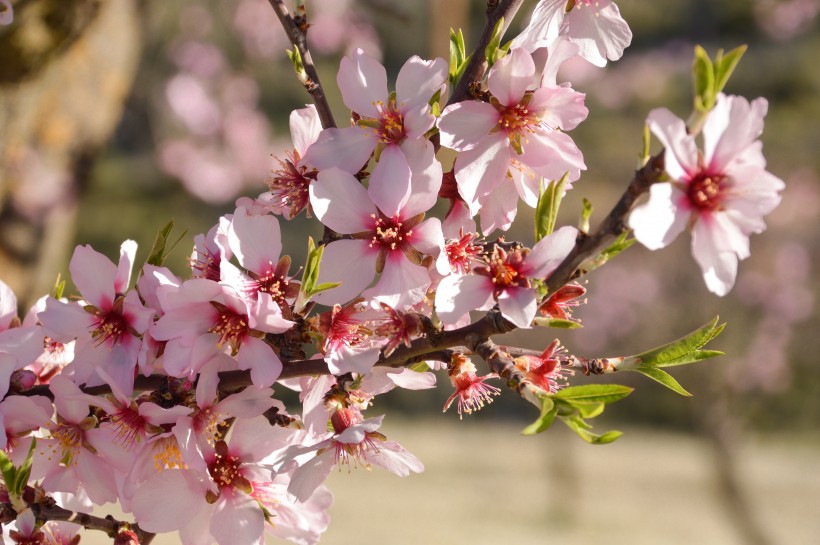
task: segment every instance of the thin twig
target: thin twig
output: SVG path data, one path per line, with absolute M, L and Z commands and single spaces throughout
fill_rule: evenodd
M 306 43 L 307 22 L 300 26 L 288 10 L 282 0 L 269 0 L 270 4 L 276 13 L 290 41 L 300 54 L 308 80 L 304 82 L 305 87 L 311 96 L 315 105 L 323 128 L 336 127 L 332 113 L 310 53 Z
M 96 530 L 104 532 L 110 537 L 114 537 L 123 529 L 129 529 L 137 535 L 140 545 L 149 545 L 156 534 L 150 533 L 140 529 L 137 525 L 119 521 L 110 516 L 103 518 L 88 514 L 69 510 L 58 506 L 39 503 L 29 505 L 38 521 L 65 521 L 80 525 L 89 530 Z
M 491 39 L 495 26 L 502 17 L 504 18 L 504 29 L 506 30 L 524 0 L 488 0 L 485 25 L 478 43 L 473 52 L 467 67 L 464 73 L 452 93 L 447 103 L 449 105 L 470 99 L 470 89 L 473 84 L 480 81 L 487 67 L 485 56 L 485 50 Z

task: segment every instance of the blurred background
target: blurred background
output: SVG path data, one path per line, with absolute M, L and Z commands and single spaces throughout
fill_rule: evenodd
M 331 485 L 338 498 L 324 543 L 658 543 L 773 544 L 816 543 L 820 532 L 820 336 L 816 305 L 820 228 L 820 34 L 817 23 L 820 0 L 667 0 L 663 2 L 617 1 L 635 36 L 623 59 L 601 70 L 577 61 L 564 68 L 562 78 L 587 95 L 590 118 L 571 133 L 590 167 L 562 205 L 562 221 L 576 224 L 583 196 L 594 204 L 593 225 L 614 205 L 636 165 L 644 119 L 651 108 L 666 106 L 685 119 L 691 108 L 690 65 L 696 42 L 710 51 L 750 45 L 726 92 L 770 100 L 763 141 L 770 171 L 787 182 L 782 204 L 767 219 L 768 231 L 751 239 L 752 257 L 741 263 L 736 287 L 726 298 L 707 293 L 685 235 L 660 254 L 636 246 L 588 277 L 588 303 L 575 311 L 585 328 L 571 332 L 539 330 L 512 334 L 503 342 L 542 348 L 557 335 L 572 353 L 589 357 L 636 353 L 682 335 L 718 314 L 730 325 L 714 345 L 728 355 L 673 373 L 695 397 L 684 399 L 641 377 L 617 377 L 639 390 L 610 409 L 596 426 L 623 429 L 628 433 L 611 446 L 590 446 L 558 427 L 536 437 L 522 438 L 518 430 L 537 415 L 513 395 L 504 395 L 487 409 L 462 421 L 439 409 L 450 392 L 444 378 L 435 392 L 395 392 L 380 399 L 375 411 L 389 405 L 388 434 L 424 460 L 427 472 L 400 482 L 392 475 L 358 469 L 333 475 Z M 158 229 L 171 219 L 186 234 L 169 265 L 183 275 L 192 235 L 204 232 L 243 195 L 258 196 L 275 158 L 289 148 L 288 112 L 310 101 L 283 55 L 288 41 L 267 1 L 12 0 L 14 23 L 0 27 L 0 276 L 26 305 L 50 290 L 76 244 L 88 244 L 113 257 L 124 238 L 136 239 L 143 260 Z M 383 60 L 392 79 L 409 55 L 446 57 L 448 28 L 463 28 L 468 47 L 475 43 L 483 24 L 484 2 L 473 0 L 308 0 L 309 44 L 339 122 L 347 116 L 334 83 L 339 58 L 356 46 Z M 302 263 L 307 234 L 320 235 L 320 226 L 300 218 L 286 227 L 285 250 Z M 530 211 L 522 204 L 512 238 L 528 240 L 531 235 Z M 519 29 L 535 2 L 529 0 L 512 25 Z

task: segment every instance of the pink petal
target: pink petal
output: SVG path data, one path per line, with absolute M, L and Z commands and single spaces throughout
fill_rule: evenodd
M 362 49 L 356 49 L 351 58 L 346 56 L 342 58 L 337 78 L 337 83 L 342 94 L 345 105 L 353 111 L 365 117 L 373 118 L 378 117 L 378 112 L 373 103 L 387 102 L 387 78 L 385 69 L 379 62 L 365 54 Z
M 650 250 L 656 250 L 667 246 L 685 229 L 692 213 L 687 209 L 678 204 L 687 197 L 670 183 L 656 183 L 650 187 L 650 196 L 647 202 L 635 208 L 629 218 L 629 226 L 634 232 L 635 238 Z
M 713 225 L 701 218 L 694 226 L 691 245 L 693 256 L 701 268 L 706 285 L 709 290 L 719 296 L 724 296 L 730 291 L 734 284 L 737 273 L 737 255 L 732 251 L 723 249 L 724 244 L 719 239 L 719 234 Z
M 250 496 L 243 493 L 235 492 L 231 494 L 223 494 L 224 501 L 218 501 L 210 522 L 210 533 L 219 545 L 235 545 L 240 543 L 244 545 L 264 545 L 264 516 L 260 504 Z
M 445 242 L 440 220 L 437 218 L 428 218 L 413 229 L 410 239 L 410 244 L 416 249 L 424 254 L 436 258 L 436 268 L 440 274 L 445 275 L 450 273 L 450 269 L 449 260 L 444 249 Z
M 105 256 L 86 245 L 76 247 L 69 266 L 72 280 L 85 300 L 96 307 L 106 310 L 110 309 L 115 295 L 115 282 L 118 275 L 116 266 Z
M 275 405 L 275 400 L 272 399 L 273 391 L 269 388 L 246 388 L 240 392 L 230 395 L 218 404 L 218 410 L 221 414 L 242 419 L 249 419 L 260 415 Z
M 688 181 L 697 171 L 698 151 L 693 137 L 687 134 L 687 130 L 684 121 L 678 118 L 670 111 L 664 108 L 660 108 L 651 111 L 647 119 L 647 123 L 651 131 L 661 142 L 665 148 L 666 152 L 664 156 L 665 170 L 674 181 Z
M 528 89 L 536 83 L 535 72 L 535 66 L 531 56 L 525 49 L 512 49 L 507 55 L 494 64 L 488 76 L 488 85 L 490 93 L 504 106 L 514 106 L 519 103 Z
M 329 169 L 335 167 L 352 174 L 356 173 L 367 163 L 379 140 L 378 136 L 370 127 L 354 126 L 355 127 L 335 128 L 325 129 L 311 146 L 303 158 L 302 163 L 311 165 L 320 170 Z
M 529 328 L 534 317 L 538 306 L 536 295 L 533 289 L 529 288 L 508 288 L 498 296 L 498 300 L 499 308 L 503 316 L 520 328 Z
M 451 275 L 444 278 L 440 283 L 436 292 L 435 303 L 436 313 L 444 324 L 452 324 L 457 322 L 471 311 L 484 309 L 492 303 L 492 285 L 487 277 L 475 275 Z
M 384 303 L 394 308 L 401 309 L 411 306 L 421 301 L 424 297 L 431 281 L 426 268 L 412 263 L 400 252 L 393 252 L 387 259 L 380 278 L 376 285 L 363 293 L 364 297 L 371 298 Z
M 396 92 L 398 101 L 409 105 L 426 104 L 437 91 L 442 88 L 446 81 L 448 74 L 448 64 L 444 59 L 424 60 L 415 55 L 405 62 L 397 77 L 396 84 Z
M 382 152 L 374 170 L 371 175 L 370 182 L 367 192 L 372 201 L 385 216 L 394 217 L 405 204 L 410 195 L 411 186 L 410 182 L 411 176 L 410 167 L 401 148 L 395 145 L 389 145 Z
M 8 285 L 1 281 L 0 282 L 0 332 L 8 329 L 11 322 L 17 315 L 17 300 L 15 294 Z
M 515 185 L 508 179 L 493 190 L 482 206 L 480 212 L 482 233 L 486 236 L 498 229 L 506 231 L 511 225 L 516 215 L 519 195 Z
M 291 328 L 294 324 L 294 322 L 284 319 L 279 304 L 275 302 L 270 294 L 265 292 L 260 292 L 256 302 L 252 307 L 250 314 L 250 321 L 249 326 L 254 329 L 264 332 L 278 334 L 283 333 Z
M 166 469 L 155 474 L 140 486 L 136 491 L 132 500 L 132 510 L 137 522 L 143 530 L 154 533 L 169 532 L 177 530 L 183 526 L 203 507 L 205 490 L 198 490 L 192 486 L 184 470 Z
M 484 198 L 490 194 L 494 188 L 505 180 L 511 159 L 510 144 L 506 136 L 502 132 L 485 138 L 475 148 L 463 152 L 456 158 L 454 170 L 458 185 L 459 193 L 468 205 L 472 214 L 477 213 Z
M 566 15 L 570 39 L 579 46 L 579 54 L 593 64 L 602 67 L 606 65 L 607 60 L 618 60 L 623 54 L 624 49 L 631 43 L 632 33 L 628 25 L 622 18 L 616 5 L 609 2 L 602 2 L 600 6 L 574 9 Z
M 395 442 L 389 441 L 383 441 L 378 444 L 378 451 L 367 454 L 367 461 L 401 477 L 407 477 L 411 472 L 418 473 L 423 471 L 424 467 L 421 461 L 408 451 Z
M 310 145 L 316 141 L 322 129 L 318 114 L 314 105 L 309 105 L 305 108 L 292 110 L 289 119 L 290 130 L 293 143 L 300 156 L 304 157 Z
M 442 167 L 435 155 L 435 150 L 430 140 L 422 139 L 414 141 L 405 141 L 401 146 L 411 171 L 411 193 L 401 212 L 401 217 L 405 219 L 426 212 L 436 204 L 442 181 Z
M 319 173 L 317 180 L 310 185 L 310 201 L 317 218 L 323 223 L 338 233 L 349 234 L 368 231 L 372 229 L 374 216 L 378 213 L 376 207 L 371 200 L 366 189 L 351 175 L 339 169 L 333 168 Z
M 273 215 L 252 215 L 244 208 L 239 208 L 234 212 L 228 232 L 228 242 L 232 250 L 243 267 L 255 273 L 264 275 L 274 269 L 279 259 L 282 247 L 280 228 L 278 221 Z
M 343 282 L 340 286 L 313 296 L 313 300 L 325 305 L 330 305 L 347 302 L 360 294 L 372 281 L 375 276 L 375 270 L 377 254 L 369 248 L 369 242 L 365 240 L 338 240 L 331 243 L 325 248 L 320 266 L 318 283 L 333 282 Z
M 588 110 L 584 104 L 585 95 L 566 87 L 541 87 L 534 92 L 528 106 L 531 111 L 541 111 L 541 119 L 548 126 L 552 128 L 559 128 L 566 131 L 573 129 L 588 116 Z
M 566 134 L 556 130 L 550 131 L 537 131 L 529 136 L 523 154 L 518 157 L 520 161 L 531 168 L 538 174 L 549 180 L 556 180 L 561 178 L 565 173 L 569 171 L 569 180 L 574 181 L 580 177 L 580 171 L 586 169 L 582 154 L 572 139 Z
M 335 465 L 334 450 L 329 448 L 299 467 L 294 473 L 288 486 L 288 492 L 296 497 L 298 501 L 303 502 L 307 501 L 313 493 L 327 478 Z
M 499 112 L 490 104 L 476 101 L 464 101 L 446 107 L 439 118 L 438 125 L 440 132 L 440 142 L 442 146 L 459 151 L 466 151 L 477 146 L 481 140 L 485 138 L 498 123 L 500 116 Z
M 535 244 L 526 259 L 527 275 L 533 278 L 546 278 L 561 263 L 574 247 L 579 232 L 575 227 L 565 226 L 558 229 Z
M 522 33 L 513 40 L 511 48 L 523 48 L 531 52 L 538 48 L 547 46 L 553 43 L 558 36 L 565 14 L 566 3 L 559 1 L 543 1 L 538 2 L 531 16 L 530 21 Z
M 714 172 L 723 172 L 736 156 L 740 154 L 756 140 L 763 131 L 764 119 L 769 105 L 764 98 L 758 98 L 750 104 L 745 98 L 738 96 L 728 96 L 721 94 L 714 109 L 710 113 L 703 127 L 704 145 L 704 159 L 709 169 Z
M 237 357 L 237 361 L 240 369 L 245 370 L 251 369 L 251 379 L 254 385 L 258 387 L 269 387 L 274 383 L 281 373 L 283 367 L 281 362 L 271 347 L 263 341 L 254 337 L 247 337 L 243 340 L 241 348 Z
M 120 256 L 114 286 L 116 293 L 125 293 L 129 284 L 133 263 L 136 255 L 137 247 L 137 243 L 132 240 L 127 240 L 120 246 Z

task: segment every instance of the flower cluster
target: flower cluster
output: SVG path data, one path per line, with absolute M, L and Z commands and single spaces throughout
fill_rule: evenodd
M 69 268 L 77 293 L 65 299 L 61 288 L 39 301 L 21 321 L 14 293 L 0 281 L 0 447 L 15 477 L 5 469 L 1 503 L 12 509 L 10 537 L 18 543 L 55 542 L 59 526 L 35 527 L 31 512 L 54 499 L 78 509 L 117 501 L 142 532 L 178 532 L 183 544 L 262 544 L 265 532 L 301 544 L 316 543 L 328 524 L 332 497 L 323 483 L 334 467 L 379 466 L 402 477 L 424 469 L 420 460 L 379 431 L 383 417 L 368 414 L 377 396 L 395 388 L 420 389 L 435 387 L 436 371 L 445 367 L 454 390 L 444 409 L 456 401 L 459 416 L 483 408 L 501 390 L 487 381 L 501 378 L 548 413 L 552 395 L 564 394 L 574 366 L 591 373 L 591 361 L 572 357 L 556 340 L 540 353 L 492 345 L 489 335 L 551 323 L 578 326 L 571 313 L 586 289 L 571 280 L 588 269 L 562 271 L 589 233 L 543 219 L 586 168 L 582 154 L 568 133 L 588 116 L 584 95 L 556 78 L 561 63 L 578 55 L 599 66 L 620 57 L 632 36 L 612 1 L 543 0 L 509 51 L 498 50 L 486 77 L 475 73 L 470 97 L 447 104 L 455 70 L 442 59 L 409 58 L 390 87 L 384 66 L 359 48 L 342 59 L 337 81 L 350 114 L 348 126 L 322 129 L 317 108 L 311 105 L 290 115 L 294 150 L 281 157 L 259 198 L 239 198 L 235 209 L 196 238 L 187 279 L 162 266 L 163 252 L 154 253 L 132 278 L 137 247 L 133 241 L 123 242 L 116 264 L 87 245 L 76 247 Z M 705 153 L 699 154 L 682 121 L 663 109 L 650 114 L 650 127 L 666 147 L 666 168 L 671 182 L 652 185 L 650 201 L 635 211 L 630 221 L 637 239 L 653 248 L 663 246 L 688 225 L 694 230 L 693 249 L 711 290 L 724 294 L 732 284 L 737 261 L 748 255 L 748 234 L 763 230 L 761 217 L 776 206 L 782 183 L 765 170 L 758 140 L 766 103 L 721 95 L 704 126 Z M 282 224 L 303 212 L 318 219 L 326 233 L 318 249 L 311 240 L 307 265 L 294 273 L 283 243 Z M 539 227 L 534 245 L 487 238 L 511 227 L 521 200 L 537 212 Z M 298 390 L 300 407 L 285 407 L 273 387 Z M 439 146 L 456 152 L 452 168 L 441 163 Z M 473 360 L 479 356 L 490 364 L 490 372 L 481 377 Z M 444 217 L 434 217 L 440 200 L 450 200 Z M 142 534 L 121 528 L 122 540 L 134 541 Z M 601 411 L 586 405 L 573 422 Z M 566 404 L 560 416 L 571 415 L 574 405 Z M 473 322 L 472 311 L 484 311 L 484 317 Z

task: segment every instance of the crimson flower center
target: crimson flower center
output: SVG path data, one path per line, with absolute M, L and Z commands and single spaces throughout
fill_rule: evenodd
M 122 336 L 128 334 L 128 324 L 124 316 L 119 312 L 113 309 L 106 312 L 102 311 L 97 311 L 95 315 L 96 319 L 92 326 L 94 330 L 92 336 L 98 345 L 105 343 L 115 344 L 121 340 Z
M 530 287 L 529 279 L 522 270 L 524 263 L 525 254 L 520 250 L 514 250 L 508 253 L 498 247 L 490 257 L 484 258 L 487 262 L 487 266 L 476 269 L 475 273 L 489 277 L 494 286 L 494 296 L 497 297 L 508 288 L 523 287 Z
M 386 105 L 381 101 L 373 103 L 379 114 L 378 123 L 378 128 L 374 129 L 381 142 L 388 144 L 400 144 L 406 137 L 406 131 L 404 125 L 404 114 L 398 109 L 395 98 L 391 96 Z
M 726 177 L 719 174 L 712 174 L 704 171 L 700 171 L 691 179 L 686 188 L 686 193 L 690 202 L 693 207 L 702 211 L 717 211 L 722 209 L 722 203 L 724 195 L 724 190 L 723 183 Z
M 223 306 L 220 310 L 219 315 L 208 332 L 213 333 L 220 337 L 218 344 L 220 346 L 232 342 L 237 343 L 241 341 L 247 333 L 248 329 L 248 321 L 246 316 L 237 313 Z
M 227 453 L 223 454 L 217 452 L 213 461 L 208 465 L 208 470 L 214 481 L 220 489 L 229 488 L 233 488 L 235 482 L 240 481 L 244 484 L 247 480 L 240 474 L 240 467 L 241 463 L 239 457 L 231 455 Z
M 396 217 L 392 218 L 378 217 L 374 214 L 370 214 L 374 221 L 374 227 L 372 232 L 371 247 L 377 246 L 383 249 L 390 251 L 400 249 L 407 243 L 407 239 L 412 235 L 412 230 Z

